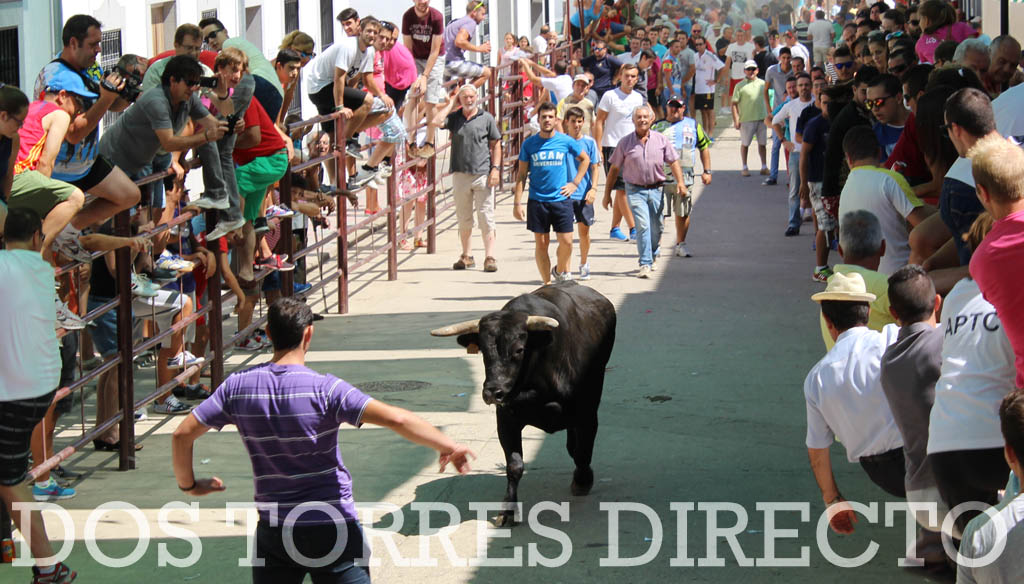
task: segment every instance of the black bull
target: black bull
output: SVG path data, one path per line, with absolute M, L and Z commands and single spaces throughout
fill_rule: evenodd
M 473 352 L 478 348 L 483 354 L 486 375 L 483 387 L 484 403 L 496 405 L 498 436 L 506 458 L 507 482 L 506 503 L 516 503 L 518 484 L 524 472 L 522 438 L 522 429 L 529 424 L 550 433 L 567 430 L 567 449 L 576 466 L 571 485 L 572 495 L 587 495 L 593 485 L 594 475 L 590 466 L 598 424 L 597 414 L 602 393 L 606 366 L 614 346 L 616 315 L 612 303 L 593 289 L 568 282 L 543 287 L 512 299 L 501 310 L 487 314 L 478 320 L 468 321 L 432 331 L 433 336 L 458 336 L 458 343 Z M 499 526 L 513 522 L 512 512 L 506 509 L 497 519 Z

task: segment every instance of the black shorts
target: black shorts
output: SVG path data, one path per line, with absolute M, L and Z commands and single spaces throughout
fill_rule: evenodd
M 657 107 L 661 105 L 660 101 L 660 96 L 656 88 L 654 89 L 647 89 L 647 96 L 648 104 L 653 107 Z
M 28 399 L 0 402 L 0 427 L 4 428 L 0 435 L 0 485 L 9 487 L 19 485 L 25 481 L 28 469 L 28 462 L 31 452 L 31 438 L 34 428 L 44 417 L 53 399 L 56 389 L 41 396 Z
M 327 115 L 336 111 L 336 106 L 334 100 L 334 85 L 332 82 L 317 92 L 309 94 L 310 99 L 316 107 L 319 115 Z M 345 87 L 343 94 L 343 101 L 342 106 L 352 110 L 356 110 L 364 104 L 367 94 L 357 89 Z M 333 135 L 334 127 L 334 122 L 321 123 L 322 130 Z
M 365 548 L 363 535 L 358 523 L 349 523 L 339 528 L 333 524 L 297 525 L 286 534 L 284 527 L 271 527 L 261 519 L 257 525 L 255 543 L 257 557 L 263 558 L 263 565 L 252 569 L 252 580 L 254 584 L 276 584 L 282 582 L 301 582 L 306 574 L 310 574 L 313 582 L 335 582 L 370 583 L 369 568 L 354 565 L 354 560 L 369 558 L 369 550 Z M 321 566 L 312 566 L 303 564 L 326 562 L 331 554 L 338 554 L 336 558 Z M 307 561 L 298 561 L 304 557 Z
M 615 149 L 614 147 L 602 147 L 603 164 L 606 177 L 611 165 L 611 159 Z M 622 169 L 620 168 L 619 174 L 613 186 L 613 190 L 625 190 L 625 184 L 622 177 Z
M 551 202 L 543 202 L 530 199 L 527 203 L 527 224 L 528 230 L 534 233 L 548 234 L 552 229 L 557 233 L 573 233 L 574 213 L 573 202 L 569 199 Z
M 573 210 L 575 219 L 577 223 L 589 226 L 593 225 L 595 221 L 594 211 L 594 207 L 593 203 L 586 203 L 585 200 L 573 200 Z
M 714 94 L 694 94 L 694 110 L 714 110 Z
M 394 103 L 394 108 L 396 112 L 400 110 L 404 102 L 408 89 L 396 89 L 389 84 L 385 83 L 385 93 L 391 98 Z
M 81 178 L 69 182 L 87 194 L 92 189 L 99 184 L 114 170 L 115 166 L 110 160 L 100 154 L 96 159 L 88 174 Z

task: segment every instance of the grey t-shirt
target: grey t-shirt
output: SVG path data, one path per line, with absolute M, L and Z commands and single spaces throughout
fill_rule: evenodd
M 775 96 L 773 106 L 778 105 L 784 99 L 785 93 L 786 79 L 794 74 L 792 68 L 787 72 L 782 71 L 779 64 L 773 64 L 767 70 L 764 79 L 775 92 Z
M 461 110 L 449 113 L 444 127 L 451 132 L 452 140 L 451 171 L 477 175 L 488 174 L 491 165 L 490 140 L 501 140 L 501 134 L 494 118 L 490 113 L 481 109 L 472 119 L 467 120 Z
M 175 134 L 179 134 L 184 128 L 188 119 L 199 120 L 211 115 L 201 102 L 198 93 L 193 93 L 190 99 L 173 111 L 169 94 L 164 86 L 159 86 L 143 92 L 135 103 L 126 110 L 111 127 L 102 134 L 99 144 L 100 154 L 106 157 L 130 176 L 138 174 L 142 168 L 151 162 L 160 149 L 160 143 L 155 133 L 156 130 L 170 129 Z
M 927 455 L 930 413 L 935 397 L 935 386 L 940 374 L 942 359 L 943 329 L 924 323 L 914 323 L 901 328 L 896 341 L 887 348 L 881 359 L 880 380 L 895 421 L 903 437 L 906 462 L 905 486 L 908 491 L 916 491 L 935 486 L 935 481 Z

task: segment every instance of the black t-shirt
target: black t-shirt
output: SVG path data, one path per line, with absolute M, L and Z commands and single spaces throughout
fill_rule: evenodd
M 777 63 L 777 60 L 771 50 L 766 50 L 759 53 L 755 53 L 754 59 L 758 66 L 758 71 L 757 75 L 761 80 L 765 80 L 765 77 L 768 67 Z
M 0 136 L 0 177 L 6 176 L 8 168 L 7 167 L 9 161 L 13 143 L 12 139 L 6 137 Z M 0 192 L 0 199 L 6 202 L 8 200 L 10 193 L 6 192 Z
M 864 110 L 853 101 L 844 107 L 835 118 L 831 120 L 830 129 L 826 143 L 822 196 L 839 196 L 843 187 L 843 177 L 846 165 L 842 145 L 845 135 L 850 128 L 861 125 L 871 125 Z
M 723 57 L 724 50 L 729 46 L 730 42 L 723 37 L 716 40 L 715 46 L 716 52 L 718 56 Z
M 92 261 L 90 281 L 90 296 L 110 299 L 116 297 L 118 293 L 116 281 L 112 273 L 111 275 L 104 255 Z M 107 222 L 97 232 L 106 235 L 113 235 L 113 229 L 111 222 Z

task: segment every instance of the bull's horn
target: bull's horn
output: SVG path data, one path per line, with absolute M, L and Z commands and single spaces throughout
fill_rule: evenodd
M 479 319 L 475 319 L 462 322 L 439 328 L 431 331 L 430 334 L 437 337 L 444 337 L 470 333 L 479 333 Z
M 556 319 L 544 316 L 532 315 L 528 316 L 526 324 L 529 331 L 549 331 L 558 327 L 559 323 Z

